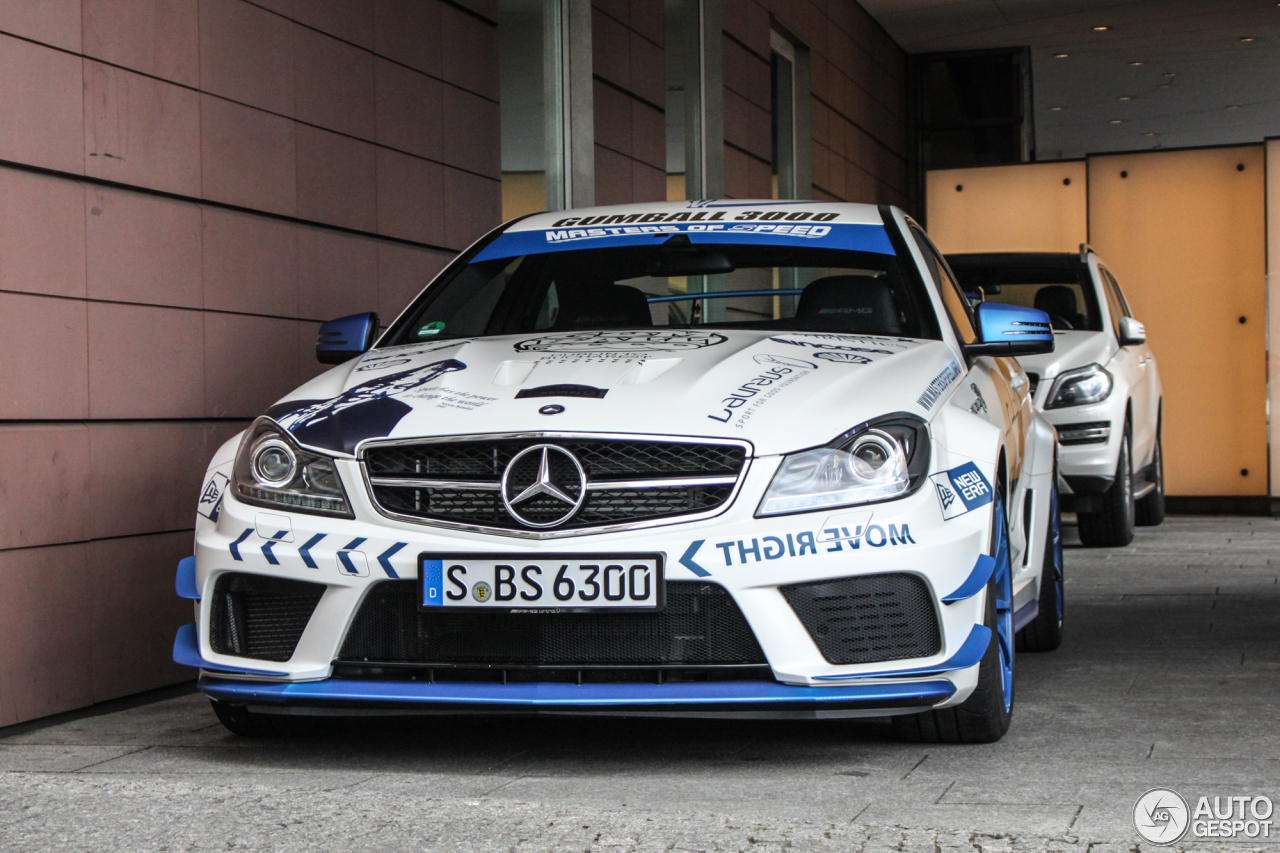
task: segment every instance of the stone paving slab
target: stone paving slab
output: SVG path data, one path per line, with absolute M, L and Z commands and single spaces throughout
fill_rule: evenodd
M 1140 529 L 1135 544 L 1125 549 L 1084 549 L 1067 534 L 1068 636 L 1057 653 L 1019 655 L 1015 721 L 1004 741 L 984 746 L 931 746 L 896 742 L 886 721 L 742 721 L 546 718 L 371 718 L 301 723 L 284 736 L 247 740 L 226 734 L 200 696 L 173 690 L 157 698 L 0 730 L 0 851 L 182 851 L 224 850 L 320 851 L 856 851 L 1153 853 L 1162 848 L 1138 843 L 1131 816 L 1135 799 L 1154 786 L 1171 786 L 1189 797 L 1265 794 L 1280 801 L 1280 523 L 1267 519 L 1172 518 L 1159 529 Z M 1186 843 L 1172 848 L 1240 853 L 1271 846 Z

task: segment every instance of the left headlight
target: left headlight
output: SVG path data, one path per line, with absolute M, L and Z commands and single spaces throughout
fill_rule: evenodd
M 300 449 L 274 422 L 262 418 L 246 434 L 237 453 L 233 474 L 238 499 L 245 503 L 309 513 L 349 518 L 353 517 L 333 459 Z
M 1114 386 L 1113 376 L 1100 365 L 1095 363 L 1082 368 L 1063 372 L 1055 381 L 1047 398 L 1045 409 L 1051 409 L 1090 404 L 1100 402 L 1109 396 Z
M 755 514 L 761 517 L 872 503 L 904 497 L 919 488 L 928 470 L 930 449 L 927 427 L 923 421 L 908 415 L 897 415 L 864 424 L 842 435 L 826 446 L 785 456 Z

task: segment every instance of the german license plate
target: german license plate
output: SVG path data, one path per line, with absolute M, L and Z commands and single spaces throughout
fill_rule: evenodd
M 631 554 L 526 554 L 420 553 L 419 558 L 419 604 L 423 609 L 446 608 L 514 611 L 657 610 L 664 606 L 663 555 L 654 553 Z

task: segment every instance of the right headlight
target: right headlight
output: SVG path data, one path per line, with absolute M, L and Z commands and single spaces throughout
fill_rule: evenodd
M 301 512 L 349 518 L 353 517 L 333 459 L 303 450 L 296 445 L 285 432 L 269 419 L 260 419 L 247 432 L 237 453 L 233 474 L 238 499 L 245 503 Z
M 1095 363 L 1085 367 L 1063 372 L 1055 381 L 1048 395 L 1045 409 L 1052 409 L 1083 405 L 1101 402 L 1109 396 L 1114 386 L 1113 376 L 1100 365 Z
M 927 428 L 923 421 L 908 415 L 897 415 L 864 424 L 842 435 L 826 446 L 785 456 L 755 514 L 760 517 L 873 503 L 903 497 L 915 491 L 923 481 L 928 469 L 930 452 Z

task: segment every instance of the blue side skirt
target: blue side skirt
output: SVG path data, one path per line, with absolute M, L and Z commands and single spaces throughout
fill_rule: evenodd
M 895 684 L 807 687 L 768 682 L 719 682 L 650 684 L 494 683 L 381 681 L 332 678 L 320 681 L 289 683 L 250 682 L 204 675 L 199 682 L 199 689 L 211 698 L 237 704 L 362 709 L 552 712 L 642 712 L 875 710 L 933 706 L 953 696 L 955 688 L 947 679 Z

